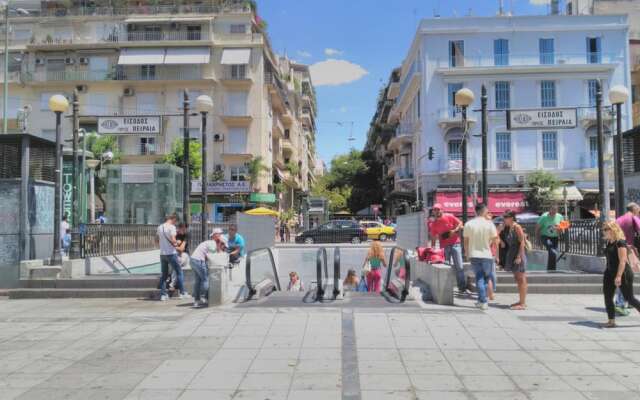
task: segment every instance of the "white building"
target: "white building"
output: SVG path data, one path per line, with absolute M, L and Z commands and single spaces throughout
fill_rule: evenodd
M 480 99 L 482 84 L 487 87 L 489 112 L 488 125 L 488 179 L 490 191 L 489 206 L 500 200 L 499 190 L 515 192 L 524 187 L 527 174 L 537 170 L 551 170 L 567 185 L 577 187 L 584 194 L 597 190 L 597 160 L 595 108 L 578 108 L 577 128 L 539 131 L 508 131 L 506 124 L 506 109 L 521 109 L 589 107 L 595 105 L 595 81 L 601 79 L 605 105 L 609 104 L 606 92 L 615 85 L 630 87 L 627 17 L 623 16 L 550 16 L 510 16 L 425 19 L 421 22 L 408 55 L 402 64 L 399 94 L 391 113 L 391 120 L 399 122 L 395 136 L 389 145 L 400 150 L 396 155 L 398 167 L 414 169 L 420 192 L 427 205 L 435 202 L 447 202 L 459 212 L 461 181 L 461 149 L 462 127 L 460 110 L 454 106 L 454 93 L 462 87 L 470 88 L 475 94 L 475 102 L 469 108 L 470 133 L 468 145 L 469 183 L 479 183 L 481 176 Z M 631 106 L 629 102 L 624 108 L 623 130 L 631 127 Z M 521 189 L 520 194 L 506 195 L 502 200 L 513 203 L 524 199 Z M 605 112 L 605 126 L 611 126 L 611 116 Z M 431 160 L 427 155 L 430 146 L 435 152 Z M 586 195 L 584 207 L 589 207 Z

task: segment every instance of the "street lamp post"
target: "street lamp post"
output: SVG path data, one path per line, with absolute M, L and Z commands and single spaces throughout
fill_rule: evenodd
M 624 163 L 624 155 L 622 131 L 622 105 L 629 99 L 629 90 L 621 85 L 612 87 L 609 91 L 609 97 L 611 104 L 615 106 L 616 112 L 616 135 L 614 138 L 614 149 L 615 167 L 614 171 L 615 179 L 615 190 L 616 212 L 617 216 L 622 216 L 625 212 L 625 204 L 624 173 L 623 169 Z
M 482 121 L 481 125 L 482 131 L 482 196 L 484 204 L 488 204 L 488 179 L 487 175 L 488 161 L 488 111 L 487 106 L 488 100 L 487 91 L 485 86 L 483 83 L 481 90 L 481 114 Z
M 190 105 L 189 96 L 186 88 L 183 93 L 183 222 L 187 224 L 189 223 L 189 213 L 190 215 L 189 204 L 190 187 L 191 183 L 190 181 L 189 154 L 190 141 L 189 132 L 189 107 Z
M 462 219 L 465 224 L 468 218 L 467 201 L 467 195 L 468 191 L 467 184 L 467 132 L 468 128 L 467 117 L 467 112 L 468 106 L 472 104 L 474 100 L 474 94 L 469 88 L 463 88 L 455 93 L 455 104 L 462 108 L 462 116 L 463 134 L 461 144 L 462 168 Z
M 202 141 L 201 145 L 202 159 L 201 184 L 201 240 L 204 241 L 207 239 L 207 211 L 206 209 L 208 200 L 207 197 L 207 152 L 206 125 L 207 115 L 213 108 L 213 101 L 210 96 L 202 95 L 196 99 L 196 109 L 201 115 L 201 135 Z
M 61 209 L 61 180 L 62 158 L 62 144 L 61 121 L 61 115 L 69 108 L 69 103 L 65 96 L 59 94 L 51 97 L 48 103 L 49 109 L 55 113 L 56 117 L 56 138 L 55 161 L 55 183 L 54 204 L 53 245 L 53 252 L 51 258 L 51 265 L 61 265 L 62 261 L 60 249 L 61 245 L 60 226 L 62 220 Z
M 86 161 L 86 166 L 90 169 L 91 173 L 90 182 L 90 201 L 89 205 L 90 209 L 90 223 L 95 223 L 95 171 L 99 164 L 100 164 L 100 160 L 96 159 L 90 159 Z
M 605 172 L 604 150 L 604 128 L 602 114 L 602 88 L 600 80 L 596 80 L 596 109 L 597 131 L 598 168 L 598 180 L 600 196 L 600 203 L 601 211 L 600 218 L 602 222 L 605 222 L 608 218 L 610 198 L 609 188 L 605 178 Z

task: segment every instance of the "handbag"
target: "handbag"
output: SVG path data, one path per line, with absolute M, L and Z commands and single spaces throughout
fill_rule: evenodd
M 367 261 L 363 266 L 362 271 L 366 273 L 369 273 L 371 270 L 371 265 L 369 261 Z

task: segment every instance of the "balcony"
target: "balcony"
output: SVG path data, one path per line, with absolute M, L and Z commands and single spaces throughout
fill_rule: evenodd
M 188 4 L 180 5 L 147 5 L 124 7 L 54 7 L 42 9 L 29 9 L 29 15 L 14 14 L 11 18 L 46 17 L 71 17 L 94 16 L 119 16 L 124 17 L 134 15 L 167 15 L 167 17 L 174 16 L 177 14 L 208 14 L 231 13 L 251 13 L 251 7 L 243 2 L 242 3 L 219 5 Z
M 153 42 L 176 41 L 183 41 L 187 42 L 196 41 L 209 41 L 209 34 L 205 31 L 199 31 L 138 31 L 120 32 L 116 34 L 111 34 L 107 35 L 104 41 L 109 42 Z
M 439 126 L 443 129 L 449 129 L 453 127 L 462 127 L 462 113 L 460 108 L 455 106 L 452 106 L 444 108 L 438 110 L 438 122 Z M 467 116 L 467 120 L 470 128 L 477 122 L 477 118 L 475 117 L 475 113 L 468 111 Z
M 281 141 L 281 145 L 283 152 L 284 153 L 289 155 L 289 156 L 293 154 L 295 150 L 295 148 L 293 144 L 290 139 L 284 137 Z
M 533 53 L 513 53 L 501 56 L 501 62 L 496 66 L 496 60 L 493 53 L 478 55 L 466 55 L 460 65 L 451 66 L 449 57 L 436 58 L 428 60 L 435 65 L 436 72 L 445 75 L 470 75 L 504 73 L 570 72 L 605 72 L 613 69 L 624 62 L 623 54 L 611 53 L 562 53 L 542 54 L 538 52 Z
M 264 43 L 263 35 L 259 33 L 214 33 L 214 41 L 221 44 L 225 45 L 229 44 L 252 45 L 260 45 Z
M 462 159 L 458 159 L 452 158 L 453 159 L 445 158 L 440 158 L 440 171 L 443 173 L 459 173 L 462 169 Z
M 415 179 L 414 175 L 413 170 L 405 168 L 399 170 L 396 172 L 393 187 L 393 191 L 401 193 L 409 193 L 415 191 Z
M 80 70 L 67 69 L 62 71 L 50 71 L 44 70 L 32 72 L 25 72 L 22 79 L 27 83 L 83 82 L 110 81 L 172 81 L 203 80 L 202 73 L 200 66 L 178 67 L 172 67 L 158 66 L 154 68 L 144 68 L 134 67 L 120 68 L 100 71 Z
M 251 123 L 253 119 L 253 115 L 252 117 L 247 109 L 239 109 L 234 107 L 230 107 L 228 104 L 223 107 L 221 118 L 225 125 L 232 127 L 248 127 Z
M 280 117 L 277 113 L 273 115 L 273 119 L 272 134 L 273 138 L 280 138 L 284 137 L 284 135 L 285 129 Z
M 404 145 L 412 143 L 414 136 L 420 131 L 421 127 L 421 121 L 419 120 L 406 123 L 402 123 L 398 125 L 395 131 L 394 136 L 390 138 L 387 148 L 391 150 L 402 147 Z
M 283 170 L 286 168 L 286 164 L 284 158 L 279 150 L 281 149 L 278 149 L 274 148 L 274 152 L 273 161 L 274 164 L 278 169 Z
M 419 58 L 415 58 L 411 65 L 402 78 L 399 89 L 398 98 L 401 103 L 407 102 L 411 99 L 407 99 L 413 96 L 406 96 L 407 93 L 415 91 L 420 88 L 421 78 L 421 73 L 422 65 Z M 401 107 L 401 109 L 405 107 Z
M 390 82 L 387 94 L 387 98 L 392 100 L 396 98 L 397 98 L 400 93 L 400 83 L 398 82 Z
M 224 66 L 224 70 L 220 79 L 223 85 L 230 88 L 239 89 L 249 89 L 253 83 L 250 69 L 248 65 L 239 65 L 237 66 Z
M 303 122 L 306 121 L 309 126 L 314 126 L 314 120 L 313 116 L 312 111 L 310 108 L 304 107 L 301 111 L 301 115 Z
M 583 127 L 583 128 L 587 128 L 596 124 L 597 122 L 597 118 L 595 106 L 592 108 L 578 108 L 578 119 Z M 610 107 L 603 107 L 602 112 L 602 117 L 604 121 L 610 121 L 614 118 L 614 114 Z M 605 130 L 608 130 L 606 124 L 605 125 Z
M 275 110 L 282 113 L 288 113 L 289 99 L 283 83 L 281 81 L 279 77 L 274 72 L 268 71 L 264 71 L 264 82 L 268 89 L 271 96 L 272 103 Z M 285 123 L 289 124 L 292 122 L 288 122 L 285 118 Z
M 395 181 L 413 180 L 414 178 L 414 172 L 412 168 L 407 167 L 397 168 L 395 175 Z

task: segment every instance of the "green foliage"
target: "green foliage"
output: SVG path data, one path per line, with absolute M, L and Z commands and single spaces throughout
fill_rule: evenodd
M 285 165 L 285 169 L 291 173 L 289 174 L 296 176 L 299 174 L 300 170 L 300 168 L 296 163 L 292 162 L 287 162 Z
M 349 198 L 348 205 L 352 212 L 354 213 L 373 204 L 384 204 L 384 193 L 382 180 L 383 166 L 376 158 L 374 153 L 370 151 L 363 151 L 361 154 L 361 160 L 364 164 L 366 168 L 358 170 L 353 179 L 351 196 Z
M 248 170 L 249 180 L 252 186 L 256 185 L 261 175 L 266 172 L 270 171 L 270 168 L 264 164 L 263 160 L 264 159 L 260 156 L 254 158 L 246 164 Z
M 279 183 L 274 183 L 273 188 L 274 188 L 274 192 L 275 194 L 284 193 L 284 192 L 286 189 L 286 187 L 283 182 L 277 182 Z
M 559 187 L 561 183 L 556 176 L 549 172 L 539 170 L 528 175 L 527 180 L 527 184 L 531 189 L 527 195 L 527 200 L 531 209 L 537 212 L 543 212 L 548 205 L 552 203 L 552 192 Z
M 288 208 L 290 209 L 285 210 L 280 213 L 280 221 L 285 222 L 289 222 L 295 218 L 296 217 L 296 213 L 294 209 L 292 208 Z
M 352 185 L 357 175 L 365 172 L 368 168 L 362 157 L 362 153 L 356 150 L 352 150 L 348 153 L 334 157 L 331 164 L 329 173 L 326 175 L 328 179 L 327 183 L 328 189 L 339 188 Z
M 327 184 L 327 175 L 321 177 L 311 190 L 311 195 L 315 197 L 325 197 L 329 202 L 329 211 L 333 213 L 347 209 L 347 202 L 351 195 L 351 186 L 347 187 L 328 189 Z
M 202 165 L 201 144 L 196 141 L 189 141 L 189 169 L 191 178 L 195 179 L 200 177 L 200 174 Z M 184 151 L 183 140 L 182 138 L 176 138 L 173 143 L 170 152 L 164 156 L 162 162 L 174 165 L 183 169 L 183 155 Z
M 223 181 L 224 179 L 224 171 L 220 170 L 216 170 L 210 174 L 208 179 L 212 182 L 216 182 Z

